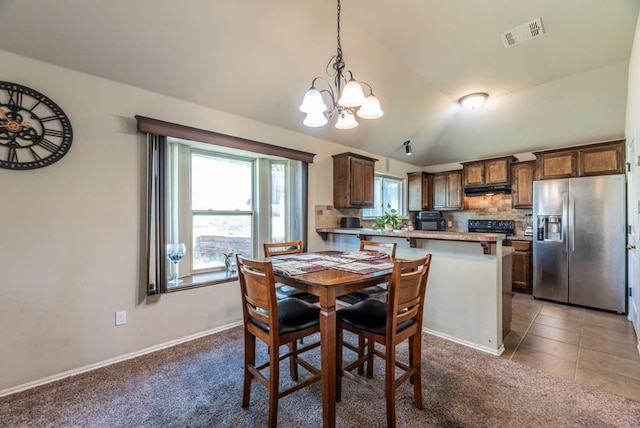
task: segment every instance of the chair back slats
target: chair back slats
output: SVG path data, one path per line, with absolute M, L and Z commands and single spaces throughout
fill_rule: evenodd
M 273 243 L 263 243 L 264 253 L 265 257 L 277 256 L 278 255 L 295 254 L 303 252 L 303 245 L 301 240 L 296 240 L 298 241 L 293 241 Z
M 362 240 L 360 242 L 360 251 L 372 250 L 377 251 L 384 251 L 388 253 L 393 258 L 395 258 L 397 243 L 386 243 L 374 241 Z
M 423 308 L 423 303 L 426 291 L 426 286 L 431 258 L 431 254 L 427 254 L 425 257 L 415 260 L 395 262 L 391 281 L 389 285 L 388 310 L 395 314 L 395 317 L 388 317 L 387 324 L 387 331 L 396 331 L 396 326 L 412 319 L 419 325 L 422 326 Z
M 243 313 L 245 319 L 245 323 L 252 318 L 256 320 L 269 325 L 271 329 L 276 328 L 278 324 L 277 313 L 277 299 L 275 293 L 275 287 L 272 264 L 271 261 L 256 261 L 244 258 L 238 255 L 237 260 L 243 305 L 246 309 Z

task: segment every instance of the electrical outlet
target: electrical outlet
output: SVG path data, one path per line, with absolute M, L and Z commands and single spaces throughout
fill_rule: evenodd
M 117 311 L 115 314 L 115 325 L 117 326 L 126 324 L 126 311 L 124 310 L 122 311 Z
M 447 227 L 452 227 L 452 221 L 448 221 L 447 223 Z

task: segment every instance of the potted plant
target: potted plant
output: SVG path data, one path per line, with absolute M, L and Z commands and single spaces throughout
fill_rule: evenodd
M 236 253 L 235 250 L 234 250 L 230 248 L 226 253 L 223 253 L 223 257 L 226 269 L 228 273 L 235 273 L 236 269 L 236 264 L 235 257 Z
M 372 226 L 373 229 L 388 230 L 392 230 L 398 227 L 398 226 L 404 219 L 404 217 L 400 217 L 398 211 L 390 206 L 388 203 L 387 207 L 389 210 L 384 212 L 382 216 L 376 218 L 373 223 Z

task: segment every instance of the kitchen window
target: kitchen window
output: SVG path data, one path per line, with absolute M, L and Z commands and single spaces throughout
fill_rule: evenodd
M 363 218 L 375 218 L 383 215 L 385 211 L 392 209 L 396 209 L 401 216 L 405 215 L 403 195 L 404 193 L 404 185 L 403 180 L 396 178 L 379 174 L 376 174 L 374 181 L 374 208 L 363 209 Z

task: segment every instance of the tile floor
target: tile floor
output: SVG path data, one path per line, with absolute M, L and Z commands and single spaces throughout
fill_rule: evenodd
M 505 350 L 502 357 L 560 376 L 616 394 L 640 401 L 640 360 L 635 332 L 626 316 L 539 300 L 535 300 L 532 296 L 514 292 L 511 331 L 504 340 Z

